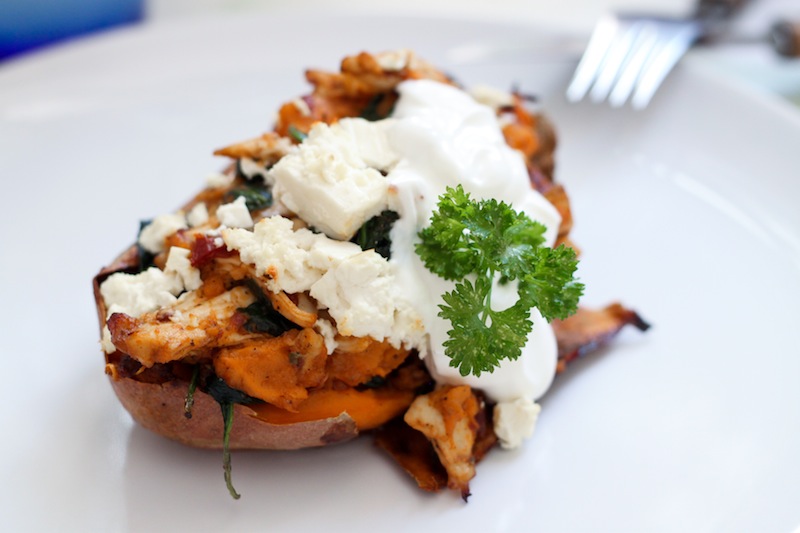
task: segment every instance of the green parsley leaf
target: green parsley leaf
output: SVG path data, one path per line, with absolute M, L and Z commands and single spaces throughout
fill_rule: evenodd
M 543 246 L 545 227 L 507 204 L 493 199 L 476 201 L 459 186 L 449 189 L 441 196 L 429 226 L 420 231 L 416 251 L 427 268 L 442 278 L 457 282 L 454 290 L 444 294 L 439 316 L 450 321 L 449 339 L 444 343 L 445 353 L 464 376 L 471 373 L 479 377 L 482 372 L 492 372 L 503 359 L 517 359 L 533 326 L 530 317 L 530 309 L 536 306 L 545 319 L 564 318 L 575 312 L 584 285 L 574 279 L 577 262 L 574 250 L 563 246 L 553 249 Z M 499 311 L 492 308 L 491 296 L 493 284 L 517 281 L 518 301 L 510 307 Z
M 537 307 L 544 317 L 549 321 L 553 319 L 565 319 L 576 311 L 579 298 L 583 294 L 584 285 L 574 280 L 574 274 L 578 263 L 574 249 L 562 245 L 554 249 L 545 247 L 538 248 L 535 258 L 532 271 L 522 279 L 519 285 L 519 293 L 523 302 L 532 307 Z
M 517 305 L 501 311 L 492 310 L 488 304 L 492 281 L 485 277 L 478 277 L 474 284 L 467 280 L 457 283 L 454 290 L 443 295 L 444 305 L 440 305 L 439 316 L 450 321 L 453 327 L 448 333 L 449 339 L 444 342 L 445 354 L 451 358 L 451 366 L 459 368 L 462 377 L 472 373 L 479 377 L 482 372 L 492 372 L 504 358 L 517 359 L 532 327 L 529 308 Z

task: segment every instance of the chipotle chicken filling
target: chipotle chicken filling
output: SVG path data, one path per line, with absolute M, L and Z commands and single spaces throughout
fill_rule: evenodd
M 307 289 L 295 291 L 279 290 L 281 278 L 290 275 L 272 270 L 261 272 L 226 243 L 221 232 L 227 227 L 249 227 L 275 215 L 290 220 L 294 231 L 308 231 L 309 224 L 273 198 L 268 170 L 302 142 L 315 123 L 333 124 L 349 116 L 378 121 L 390 116 L 398 97 L 396 86 L 405 80 L 428 79 L 455 86 L 452 80 L 408 51 L 389 54 L 360 54 L 343 59 L 340 72 L 306 71 L 313 92 L 281 106 L 274 130 L 214 152 L 232 159 L 223 179 L 202 191 L 180 211 L 193 214 L 179 230 L 164 230 L 156 246 L 135 245 L 95 278 L 95 290 L 104 336 L 106 371 L 112 379 L 166 385 L 177 383 L 186 389 L 186 415 L 190 418 L 195 395 L 209 394 L 219 403 L 225 423 L 222 440 L 207 445 L 225 448 L 226 480 L 232 496 L 239 497 L 231 485 L 228 438 L 236 428 L 234 404 L 248 407 L 245 415 L 276 425 L 350 416 L 358 431 L 375 430 L 376 440 L 426 490 L 455 489 L 466 499 L 477 461 L 498 441 L 492 428 L 492 403 L 479 391 L 467 385 L 436 385 L 413 345 L 365 336 L 344 335 L 345 328 Z M 551 203 L 561 216 L 555 243 L 573 246 L 569 239 L 572 217 L 565 189 L 553 180 L 554 130 L 548 121 L 530 108 L 526 97 L 511 93 L 509 102 L 495 109 L 507 145 L 523 154 L 531 185 Z M 600 311 L 582 309 L 573 317 L 552 321 L 559 348 L 559 373 L 575 358 L 610 340 L 625 324 L 644 330 L 649 326 L 634 312 L 614 304 Z M 388 258 L 391 253 L 390 232 L 398 213 L 384 209 L 364 223 L 351 239 L 354 247 Z M 147 277 L 153 301 L 120 302 L 114 284 L 130 282 L 133 276 Z M 339 438 L 332 432 L 329 443 Z

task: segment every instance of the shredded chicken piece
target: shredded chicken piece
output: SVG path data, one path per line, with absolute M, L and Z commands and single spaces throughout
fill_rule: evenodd
M 264 277 L 257 274 L 255 265 L 248 263 L 241 262 L 237 253 L 236 257 L 223 258 L 214 260 L 204 278 L 205 284 L 215 277 L 220 279 L 222 284 L 229 285 L 233 282 L 238 282 L 248 279 L 255 283 L 269 300 L 275 310 L 290 321 L 304 328 L 313 327 L 319 315 L 315 312 L 302 309 L 289 295 L 282 291 L 276 293 L 272 291 Z
M 307 70 L 306 79 L 315 86 L 315 93 L 330 97 L 360 98 L 391 91 L 404 79 L 432 79 L 444 82 L 449 82 L 448 78 L 438 70 L 409 52 L 403 53 L 388 53 L 373 55 L 362 51 L 362 53 L 344 58 L 341 63 L 341 73 L 332 73 L 316 70 Z
M 313 327 L 316 322 L 318 317 L 317 313 L 303 310 L 283 291 L 276 293 L 269 291 L 264 291 L 269 299 L 274 309 L 283 316 L 292 322 L 302 327 L 307 328 Z
M 292 148 L 291 142 L 286 138 L 272 132 L 268 132 L 258 137 L 239 142 L 214 151 L 214 155 L 230 157 L 234 159 L 247 158 L 266 163 L 270 163 L 276 161 L 288 153 Z
M 390 112 L 397 97 L 394 90 L 399 83 L 408 79 L 430 79 L 448 83 L 452 83 L 444 74 L 409 51 L 398 51 L 373 55 L 364 52 L 343 59 L 339 73 L 316 70 L 306 71 L 306 78 L 314 87 L 313 93 L 302 98 L 298 106 L 298 99 L 284 104 L 279 111 L 275 131 L 278 135 L 289 136 L 291 127 L 306 134 L 315 122 L 336 123 L 340 118 L 363 116 L 366 110 L 372 107 L 375 114 L 382 117 Z
M 156 363 L 163 363 L 183 359 L 194 352 L 241 343 L 256 336 L 241 329 L 244 320 L 232 320 L 238 309 L 249 305 L 255 301 L 254 297 L 245 287 L 236 287 L 213 298 L 205 300 L 201 298 L 199 291 L 188 293 L 174 305 L 134 318 L 123 313 L 113 313 L 107 322 L 112 340 L 117 349 L 129 355 L 146 367 L 150 367 Z
M 424 434 L 432 443 L 437 454 L 448 475 L 448 487 L 460 491 L 465 501 L 469 495 L 469 481 L 475 476 L 475 461 L 473 450 L 479 428 L 479 424 L 476 418 L 480 410 L 479 402 L 469 386 L 444 386 L 431 393 L 417 397 L 409 408 L 404 417 L 405 423 Z

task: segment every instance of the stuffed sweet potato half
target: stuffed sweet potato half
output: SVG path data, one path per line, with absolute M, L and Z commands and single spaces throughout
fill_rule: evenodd
M 572 222 L 566 191 L 553 180 L 554 130 L 524 95 L 483 90 L 467 93 L 440 72 L 407 51 L 373 55 L 365 53 L 343 59 L 340 72 L 307 71 L 313 92 L 281 106 L 273 131 L 216 151 L 232 163 L 179 211 L 143 222 L 136 242 L 93 279 L 108 376 L 121 403 L 141 426 L 186 445 L 223 449 L 230 492 L 230 449 L 294 449 L 343 442 L 367 430 L 428 491 L 448 486 L 467 496 L 477 461 L 498 442 L 512 448 L 532 433 L 539 407 L 534 402 L 570 360 L 611 338 L 626 323 L 647 328 L 637 315 L 616 303 L 600 311 L 574 310 L 581 287 L 573 278 L 575 251 L 568 237 Z M 484 262 L 466 257 L 492 238 L 489 233 L 513 218 L 503 233 L 502 270 L 486 267 L 488 282 L 481 284 Z M 482 296 L 475 324 L 460 306 L 459 291 L 482 291 L 519 297 L 505 311 Z M 514 341 L 508 361 L 484 361 L 481 355 L 506 350 Z M 438 225 L 458 231 L 436 233 L 435 199 L 447 190 L 450 204 L 440 196 Z M 507 173 L 521 175 L 525 191 L 503 182 Z M 462 223 L 440 217 L 455 210 L 472 219 Z M 541 248 L 535 268 L 525 266 L 528 255 Z M 533 215 L 515 215 L 510 206 L 523 197 L 521 211 Z M 487 198 L 494 189 L 506 196 L 500 203 Z M 459 364 L 447 365 L 434 357 L 444 355 Z M 559 260 L 570 267 L 567 273 L 555 270 Z M 457 240 L 454 253 L 444 249 Z

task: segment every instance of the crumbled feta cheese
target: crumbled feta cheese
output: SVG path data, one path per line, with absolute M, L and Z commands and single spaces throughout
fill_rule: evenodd
M 494 409 L 494 430 L 503 448 L 510 449 L 520 447 L 524 438 L 532 437 L 541 407 L 528 398 L 517 398 L 516 400 L 505 402 L 499 402 Z
M 183 248 L 172 246 L 170 250 L 165 266 L 165 273 L 169 274 L 174 272 L 180 279 L 186 290 L 191 291 L 200 287 L 202 282 L 199 270 L 191 264 L 190 257 L 190 250 Z
M 206 176 L 206 183 L 207 187 L 212 188 L 221 188 L 228 187 L 233 182 L 234 176 L 221 173 L 213 173 Z
M 229 250 L 237 250 L 243 262 L 254 264 L 259 275 L 265 275 L 268 279 L 267 286 L 274 292 L 285 291 L 289 293 L 306 292 L 330 267 L 335 262 L 344 257 L 362 252 L 356 244 L 346 242 L 334 241 L 321 234 L 316 234 L 305 228 L 294 231 L 292 221 L 278 215 L 260 220 L 251 231 L 240 229 L 222 229 L 222 236 Z
M 177 213 L 175 214 L 166 214 L 158 216 L 140 232 L 138 242 L 144 249 L 151 253 L 157 254 L 165 250 L 165 239 L 177 231 L 188 227 L 184 213 Z
M 111 275 L 102 283 L 100 290 L 108 311 L 107 315 L 117 312 L 125 313 L 133 317 L 137 317 L 143 314 L 174 303 L 177 299 L 176 296 L 182 292 L 184 287 L 180 277 L 173 272 L 165 272 L 155 267 L 150 268 L 137 274 L 118 272 Z
M 101 341 L 101 347 L 105 353 L 110 354 L 117 350 L 112 340 L 110 331 L 107 325 L 103 326 Z
M 216 213 L 220 224 L 232 228 L 249 228 L 253 227 L 253 220 L 247 207 L 245 198 L 241 195 L 232 202 L 218 206 Z
M 238 170 L 240 174 L 244 176 L 244 178 L 250 181 L 258 178 L 264 180 L 266 184 L 271 184 L 271 178 L 265 165 L 253 159 L 247 157 L 238 159 Z M 287 153 L 291 150 L 282 150 Z M 285 139 L 281 139 L 282 142 Z
M 397 157 L 390 148 L 385 133 L 388 121 L 370 122 L 363 119 L 343 119 L 331 126 L 321 123 L 315 125 L 297 151 L 284 157 L 270 171 L 275 183 L 273 192 L 280 201 L 308 223 L 331 237 L 342 240 L 349 240 L 367 220 L 379 214 L 387 205 L 387 181 L 380 171 L 386 171 L 397 161 Z
M 407 49 L 399 49 L 399 50 L 383 52 L 376 55 L 376 59 L 380 67 L 385 71 L 399 71 L 408 66 L 412 57 L 412 52 Z
M 332 354 L 336 349 L 338 345 L 337 341 L 335 340 L 336 330 L 329 320 L 322 318 L 318 318 L 314 325 L 314 330 L 318 332 L 323 338 L 328 355 Z
M 213 245 L 215 248 L 219 248 L 225 245 L 224 239 L 222 237 L 221 230 L 226 228 L 213 228 L 205 231 L 205 235 L 213 240 Z
M 188 223 L 190 227 L 195 227 L 200 226 L 208 222 L 209 216 L 206 204 L 203 202 L 199 202 L 187 213 L 186 218 Z
M 514 105 L 514 99 L 511 93 L 493 87 L 482 85 L 476 85 L 470 92 L 471 96 L 479 103 L 487 106 L 495 110 L 500 108 Z
M 298 293 L 308 291 L 321 308 L 326 308 L 336 321 L 338 332 L 344 335 L 369 336 L 378 340 L 388 339 L 396 348 L 402 345 L 421 346 L 424 333 L 421 319 L 402 296 L 394 276 L 393 266 L 375 251 L 363 251 L 354 243 L 337 241 L 303 228 L 295 231 L 291 220 L 278 216 L 260 220 L 252 230 L 223 228 L 222 235 L 229 250 L 237 250 L 243 262 L 254 264 L 258 274 L 267 277 L 267 287 L 274 292 Z M 321 319 L 315 326 L 326 339 L 326 346 L 331 353 L 335 346 L 332 330 L 326 335 L 326 323 Z
M 369 250 L 343 259 L 333 266 L 310 288 L 310 293 L 323 307 L 328 308 L 330 315 L 335 319 L 339 333 L 343 335 L 361 337 L 369 336 L 378 340 L 388 339 L 394 346 L 398 347 L 403 344 L 416 345 L 420 342 L 423 332 L 421 321 L 402 297 L 394 275 L 392 265 L 376 252 Z

